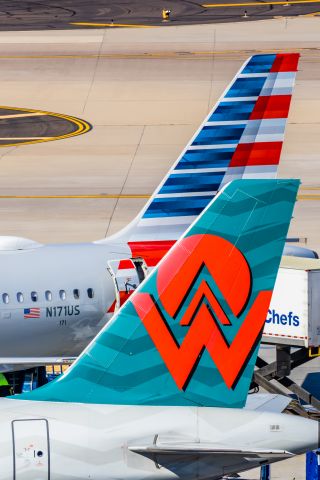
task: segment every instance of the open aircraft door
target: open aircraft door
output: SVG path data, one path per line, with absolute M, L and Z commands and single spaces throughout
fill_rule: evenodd
M 108 266 L 107 268 L 113 280 L 115 289 L 115 298 L 116 298 L 114 311 L 118 310 L 120 307 L 146 277 L 148 273 L 148 268 L 145 262 L 142 258 L 134 258 L 128 259 L 112 260 L 108 262 Z
M 14 467 L 14 480 L 50 480 L 50 464 L 49 437 L 48 422 L 44 419 L 32 419 L 30 420 L 14 420 L 12 423 L 13 445 Z

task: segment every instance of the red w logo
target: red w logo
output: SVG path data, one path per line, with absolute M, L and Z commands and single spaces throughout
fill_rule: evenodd
M 164 264 L 159 267 L 157 278 L 157 299 L 146 293 L 137 293 L 132 301 L 139 316 L 176 383 L 179 389 L 186 389 L 204 350 L 207 349 L 212 359 L 228 387 L 234 388 L 240 375 L 245 367 L 260 337 L 273 291 L 263 291 L 258 294 L 245 318 L 240 320 L 239 318 L 250 300 L 251 288 L 251 274 L 249 266 L 244 256 L 233 244 L 223 238 L 211 235 L 194 235 L 184 239 L 176 245 Z M 161 311 L 165 309 L 168 315 L 174 320 L 185 306 L 186 300 L 205 265 L 224 298 L 227 308 L 223 308 L 207 283 L 203 280 L 186 309 L 180 321 L 180 325 L 189 327 L 183 342 L 179 345 Z M 227 326 L 231 324 L 230 316 L 238 318 L 240 326 L 231 344 L 228 343 L 221 329 L 222 325 Z

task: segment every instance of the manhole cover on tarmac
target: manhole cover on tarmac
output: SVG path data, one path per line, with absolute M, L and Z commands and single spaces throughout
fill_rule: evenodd
M 45 111 L 11 107 L 5 106 L 0 106 L 0 147 L 11 146 L 44 142 L 63 139 L 83 134 L 89 131 L 92 127 L 89 123 L 81 119 L 72 116 Z

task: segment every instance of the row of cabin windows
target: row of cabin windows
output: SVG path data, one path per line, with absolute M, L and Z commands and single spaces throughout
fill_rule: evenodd
M 38 292 L 32 291 L 30 294 L 30 298 L 32 302 L 38 302 L 39 298 Z M 25 295 L 21 292 L 17 292 L 16 297 L 18 303 L 23 303 L 25 299 Z M 4 304 L 8 304 L 10 301 L 10 297 L 8 293 L 2 293 L 2 300 Z M 51 290 L 47 290 L 44 295 L 46 301 L 52 301 L 53 297 Z M 62 300 L 67 300 L 67 292 L 64 290 L 59 290 L 59 298 Z M 73 299 L 79 300 L 80 296 L 80 289 L 74 289 L 72 295 L 73 293 Z M 94 292 L 92 288 L 87 288 L 87 296 L 90 300 L 94 298 Z M 26 299 L 27 301 L 27 296 Z

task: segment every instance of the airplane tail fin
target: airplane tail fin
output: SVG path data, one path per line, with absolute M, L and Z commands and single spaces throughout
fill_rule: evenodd
M 28 394 L 24 394 L 15 398 L 35 400 L 111 404 L 150 405 L 185 405 L 241 407 L 245 404 L 260 341 L 299 184 L 298 180 L 236 180 L 227 185 L 202 213 L 106 326 L 102 330 L 65 374 L 53 382 Z
M 153 266 L 160 258 L 163 250 L 167 251 L 189 226 L 224 185 L 234 179 L 261 178 L 275 178 L 279 162 L 299 58 L 298 53 L 254 55 L 247 60 L 179 157 L 138 216 L 125 228 L 115 235 L 99 242 L 114 241 L 117 245 L 122 244 L 127 245 L 130 257 L 144 257 L 147 250 L 153 250 L 153 255 L 145 257 L 149 266 Z

